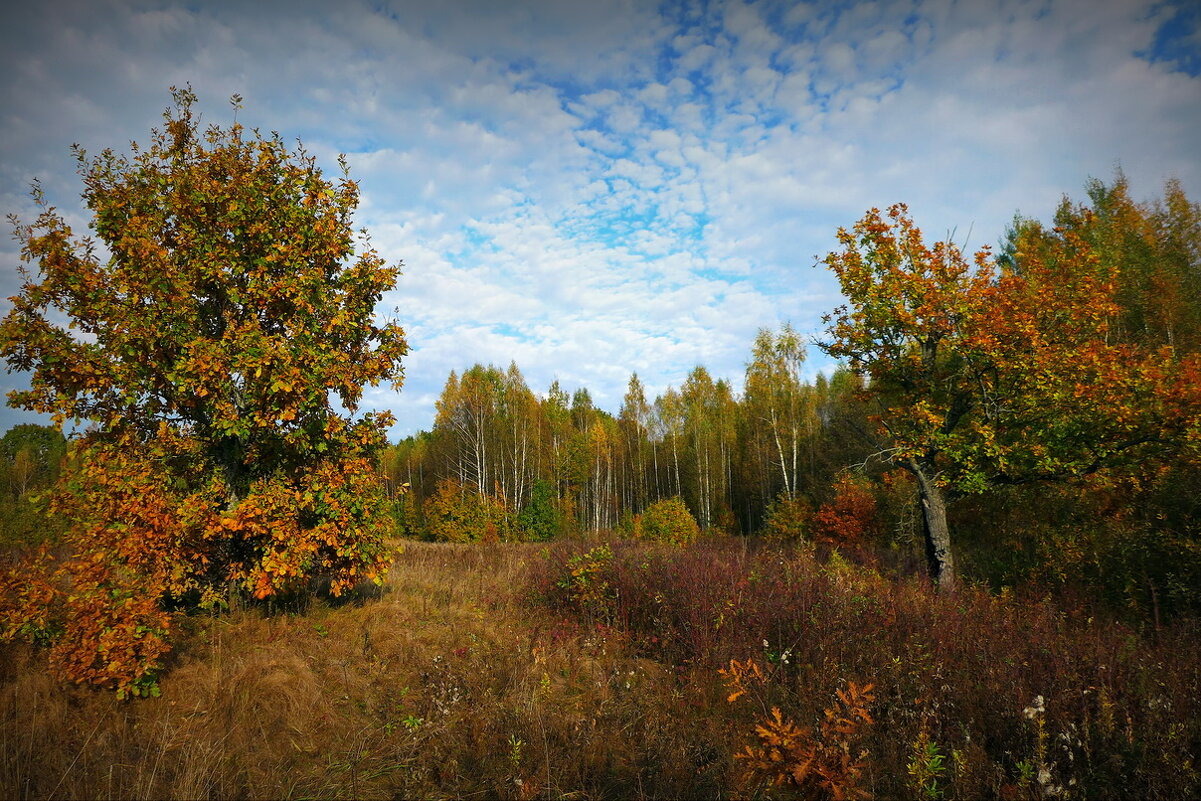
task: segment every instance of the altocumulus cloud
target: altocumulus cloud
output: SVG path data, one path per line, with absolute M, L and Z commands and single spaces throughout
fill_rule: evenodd
M 74 141 L 93 151 L 144 138 L 166 104 L 168 84 L 193 84 L 209 121 L 229 122 L 225 98 L 236 92 L 247 98 L 239 121 L 300 139 L 327 166 L 343 151 L 364 191 L 358 219 L 387 258 L 405 260 L 405 276 L 379 309 L 405 323 L 413 346 L 404 392 L 370 391 L 366 405 L 397 411 L 397 437 L 431 425 L 434 400 L 450 369 L 516 360 L 535 390 L 558 377 L 568 389 L 586 385 L 603 408 L 616 409 L 630 372 L 637 371 L 653 394 L 679 382 L 698 363 L 738 384 L 755 330 L 789 321 L 809 335 L 820 332 L 820 316 L 839 301 L 832 280 L 813 264 L 834 245 L 834 233 L 868 208 L 905 200 L 929 235 L 954 234 L 972 247 L 995 242 L 1015 211 L 1046 218 L 1064 193 L 1078 194 L 1088 176 L 1107 178 L 1119 164 L 1142 196 L 1152 196 L 1173 175 L 1195 196 L 1200 189 L 1201 51 L 1197 14 L 1187 2 L 920 2 L 831 3 L 594 1 L 478 2 L 277 3 L 49 2 L 9 11 L 4 32 L 0 197 L 6 212 L 33 216 L 25 189 L 35 176 L 79 229 L 85 224 L 68 147 Z M 0 249 L 0 292 L 15 293 L 17 254 L 11 241 Z M 32 418 L 6 409 L 0 426 Z M 810 370 L 830 369 L 813 350 Z

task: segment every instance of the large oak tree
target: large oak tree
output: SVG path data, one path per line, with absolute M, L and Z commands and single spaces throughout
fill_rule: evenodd
M 1111 333 L 1121 311 L 1115 299 L 1118 266 L 1101 261 L 1078 230 L 1023 226 L 1002 265 L 984 248 L 970 263 L 952 242 L 926 245 L 903 204 L 883 214 L 873 208 L 850 230 L 839 230 L 840 251 L 830 253 L 823 262 L 835 272 L 848 303 L 827 316 L 829 340 L 822 347 L 864 376 L 877 427 L 871 435 L 879 457 L 909 471 L 916 478 L 923 514 L 926 549 L 931 575 L 944 589 L 955 585 L 955 569 L 946 505 L 957 494 L 977 493 L 994 486 L 1081 476 L 1123 461 L 1168 456 L 1197 435 L 1201 367 L 1195 357 L 1179 357 L 1172 347 L 1152 349 L 1119 340 Z
M 372 458 L 391 415 L 354 417 L 365 387 L 387 381 L 399 389 L 406 343 L 399 325 L 375 322 L 375 306 L 399 275 L 350 226 L 359 190 L 346 171 L 332 182 L 299 145 L 291 151 L 277 133 L 266 136 L 238 125 L 202 129 L 191 89 L 172 90 L 174 102 L 145 149 L 134 143 L 129 157 L 107 149 L 94 158 L 75 148 L 94 237 L 78 239 L 60 213 L 33 191 L 43 211 L 33 224 L 14 223 L 25 268 L 25 283 L 0 327 L 0 352 L 12 370 L 31 371 L 31 388 L 10 393 L 9 404 L 87 424 L 76 444 L 76 465 L 53 508 L 72 519 L 72 558 L 59 565 L 57 580 L 41 584 L 9 576 L 17 606 L 4 619 L 9 634 L 31 628 L 60 634 L 51 658 L 73 679 L 135 689 L 147 680 L 167 646 L 168 605 L 220 602 L 232 585 L 262 598 L 294 588 L 317 575 L 329 579 L 336 594 L 362 578 L 378 578 L 388 559 Z

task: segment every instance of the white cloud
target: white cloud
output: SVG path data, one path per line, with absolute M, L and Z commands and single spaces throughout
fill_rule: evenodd
M 532 386 L 543 390 L 557 374 L 567 387 L 586 385 L 604 408 L 616 409 L 631 370 L 659 392 L 700 362 L 738 385 L 754 331 L 788 320 L 811 333 L 838 298 L 832 279 L 812 263 L 834 245 L 833 232 L 873 207 L 904 199 L 930 235 L 973 227 L 973 244 L 993 242 L 1015 210 L 1046 217 L 1063 192 L 1078 194 L 1087 175 L 1107 177 L 1119 161 L 1139 193 L 1151 196 L 1165 177 L 1177 175 L 1194 197 L 1201 189 L 1196 133 L 1201 122 L 1201 80 L 1140 58 L 1161 22 L 1150 3 L 998 0 L 990 5 L 932 0 L 851 4 L 718 2 L 684 7 L 671 19 L 641 1 L 509 4 L 470 0 L 443 3 L 323 4 L 211 4 L 140 9 L 79 1 L 18 7 L 0 37 L 8 80 L 0 91 L 0 201 L 27 219 L 33 210 L 21 190 L 35 174 L 79 226 L 78 186 L 66 148 L 75 140 L 94 150 L 146 137 L 167 102 L 166 85 L 191 82 L 201 95 L 206 122 L 228 122 L 225 98 L 237 91 L 247 98 L 239 120 L 303 139 L 324 166 L 345 151 L 364 192 L 359 217 L 386 258 L 405 260 L 405 276 L 380 308 L 398 308 L 413 345 L 402 395 L 372 389 L 366 402 L 398 410 L 398 434 L 431 425 L 434 399 L 451 369 L 516 360 Z M 0 252 L 0 290 L 15 291 L 12 247 Z

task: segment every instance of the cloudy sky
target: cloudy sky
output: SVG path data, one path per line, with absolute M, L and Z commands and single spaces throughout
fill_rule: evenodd
M 168 86 L 192 83 L 207 122 L 229 124 L 231 94 L 245 97 L 238 121 L 300 139 L 331 172 L 343 151 L 364 193 L 357 218 L 385 258 L 404 262 L 404 275 L 379 311 L 396 309 L 412 344 L 403 392 L 369 391 L 366 406 L 396 411 L 395 437 L 429 427 L 446 374 L 477 363 L 518 364 L 536 392 L 557 377 L 568 391 L 585 385 L 602 408 L 616 411 L 631 371 L 656 395 L 699 363 L 739 384 L 756 330 L 789 322 L 810 336 L 820 332 L 820 315 L 838 303 L 837 289 L 815 260 L 834 247 L 837 227 L 853 223 L 868 208 L 904 200 L 929 236 L 954 235 L 971 248 L 995 242 L 1015 212 L 1046 219 L 1065 193 L 1080 199 L 1089 176 L 1109 179 L 1120 165 L 1138 197 L 1151 198 L 1175 175 L 1193 199 L 1201 197 L 1201 23 L 1196 2 L 908 0 L 863 3 L 621 0 L 298 2 L 47 2 L 8 8 L 0 41 L 0 209 L 30 220 L 29 181 L 40 178 L 49 198 L 83 229 L 70 143 L 95 151 L 145 140 L 169 101 Z M 0 244 L 0 294 L 17 290 L 17 247 L 7 236 Z M 0 428 L 35 417 L 5 409 Z M 809 372 L 831 366 L 811 347 Z M 7 390 L 24 378 L 0 375 Z

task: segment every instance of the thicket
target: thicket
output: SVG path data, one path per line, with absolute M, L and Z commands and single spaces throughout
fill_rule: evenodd
M 997 797 L 1188 798 L 1201 790 L 1195 756 L 1201 748 L 1201 646 L 1195 624 L 1180 624 L 1152 635 L 1043 596 L 993 592 L 967 585 L 952 596 L 933 593 L 927 583 L 855 564 L 829 552 L 728 539 L 708 539 L 684 550 L 618 540 L 601 548 L 559 543 L 530 567 L 531 592 L 538 603 L 589 625 L 614 629 L 630 647 L 686 676 L 700 672 L 721 675 L 727 693 L 706 702 L 726 706 L 738 791 L 751 793 L 786 784 L 806 797 L 959 798 Z

